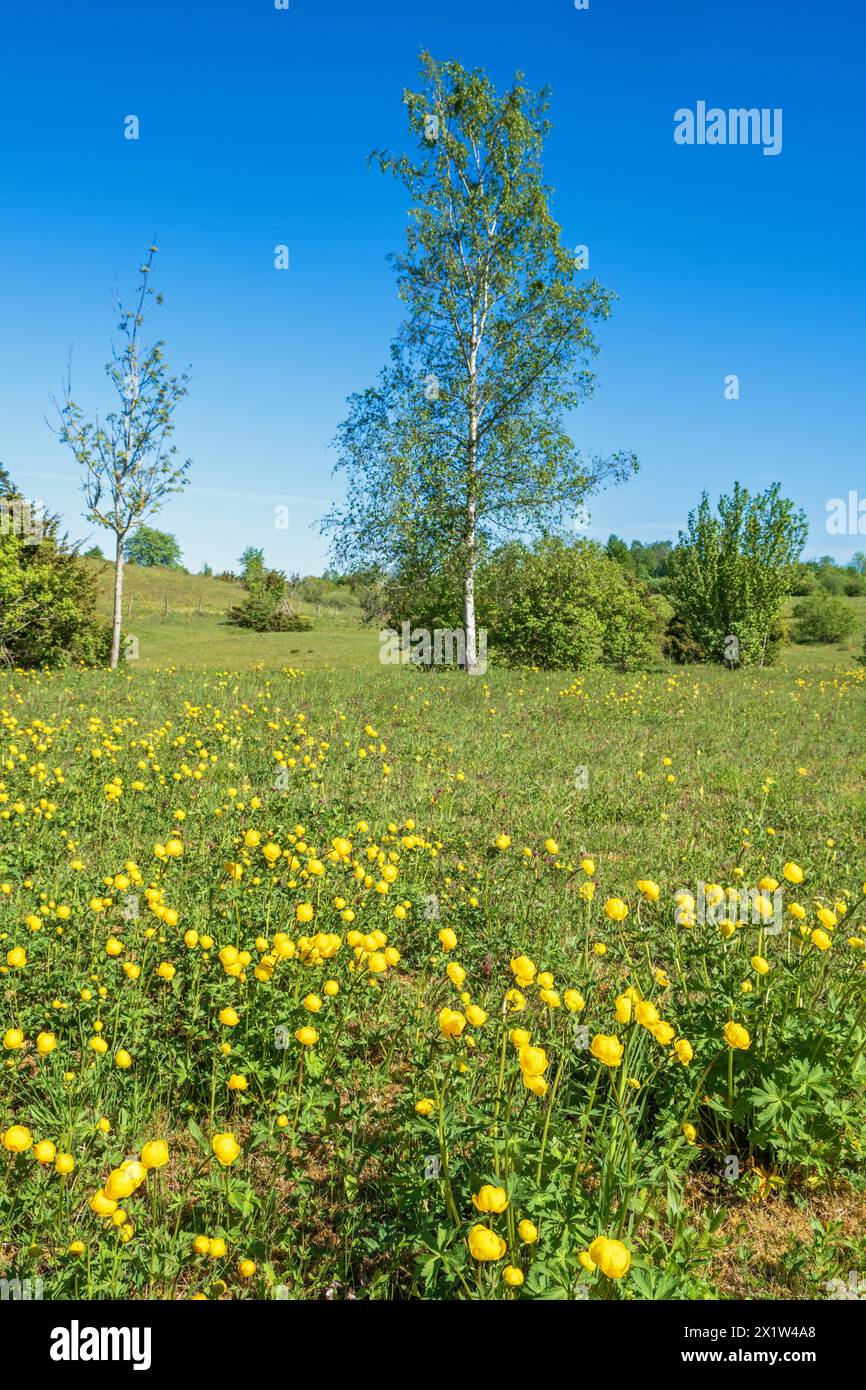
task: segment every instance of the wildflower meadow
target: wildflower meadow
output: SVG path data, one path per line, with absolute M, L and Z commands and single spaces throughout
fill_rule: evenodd
M 861 1265 L 866 1007 L 862 761 L 864 668 L 823 676 L 790 671 L 585 677 L 563 685 L 546 673 L 310 672 L 283 671 L 21 672 L 3 677 L 0 728 L 0 995 L 2 1043 L 0 1241 L 5 1277 L 40 1282 L 46 1298 L 186 1298 L 711 1299 L 734 1296 L 821 1297 Z M 783 1250 L 761 1250 L 758 1222 L 770 1216 Z

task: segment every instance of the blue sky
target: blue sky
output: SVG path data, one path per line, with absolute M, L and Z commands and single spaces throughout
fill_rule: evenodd
M 551 86 L 553 127 L 544 168 L 567 245 L 588 244 L 591 271 L 621 299 L 602 330 L 598 394 L 571 419 L 573 437 L 587 451 L 635 450 L 643 466 L 635 480 L 594 500 L 589 535 L 646 539 L 673 536 L 703 487 L 716 494 L 737 478 L 758 489 L 778 478 L 811 519 L 808 553 L 847 558 L 866 538 L 826 534 L 826 502 L 865 487 L 866 347 L 862 66 L 866 21 L 856 0 L 702 3 L 698 0 L 594 0 L 580 12 L 571 0 L 292 0 L 286 12 L 267 0 L 153 0 L 147 5 L 46 0 L 7 13 L 0 67 L 0 274 L 0 457 L 24 491 L 63 513 L 71 537 L 106 540 L 84 520 L 73 465 L 45 425 L 72 345 L 73 394 L 88 410 L 108 402 L 102 370 L 115 323 L 111 294 L 132 289 L 140 258 L 155 232 L 160 249 L 153 281 L 167 302 L 152 318 L 175 369 L 192 368 L 191 391 L 178 416 L 177 446 L 193 459 L 190 489 L 167 506 L 156 524 L 178 534 L 188 566 L 230 566 L 247 543 L 264 545 L 268 561 L 289 571 L 317 572 L 327 556 L 313 524 L 341 489 L 329 444 L 348 395 L 374 379 L 401 316 L 387 253 L 401 246 L 406 212 L 401 190 L 365 163 L 372 148 L 405 146 L 404 86 L 415 85 L 420 49 L 485 69 L 502 86 L 519 67 L 532 87 Z M 774 158 L 753 146 L 678 146 L 673 139 L 675 110 L 707 105 L 783 109 L 783 148 Z M 290 270 L 274 270 L 274 246 L 289 245 Z M 124 117 L 139 116 L 140 140 L 124 140 Z M 740 400 L 724 400 L 724 377 L 740 378 Z M 290 507 L 289 530 L 274 529 L 276 505 Z

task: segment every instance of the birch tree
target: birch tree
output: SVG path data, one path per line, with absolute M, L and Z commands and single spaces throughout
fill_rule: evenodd
M 547 91 L 531 94 L 517 75 L 507 93 L 498 96 L 486 74 L 422 55 L 422 90 L 404 92 L 413 153 L 375 153 L 370 159 L 399 180 L 409 197 L 406 249 L 392 258 L 407 316 L 376 385 L 350 398 L 348 414 L 338 431 L 338 470 L 347 473 L 347 500 L 323 519 L 337 560 L 350 568 L 374 564 L 390 569 L 417 564 L 458 568 L 462 590 L 467 672 L 477 671 L 475 577 L 482 550 L 508 536 L 547 532 L 569 524 L 588 496 L 605 482 L 620 481 L 637 468 L 635 457 L 625 450 L 607 458 L 582 456 L 566 430 L 566 415 L 593 391 L 594 323 L 608 317 L 614 296 L 583 271 L 581 258 L 568 250 L 549 208 L 550 191 L 543 182 L 542 153 L 549 132 Z
M 117 402 L 104 418 L 87 419 L 71 395 L 71 373 L 67 378 L 64 402 L 58 405 L 60 417 L 59 440 L 69 447 L 83 473 L 82 485 L 88 518 L 112 532 L 115 540 L 115 567 L 111 659 L 112 670 L 119 664 L 125 541 L 131 531 L 159 510 L 168 496 L 183 489 L 191 461 L 177 462 L 177 447 L 171 442 L 177 405 L 187 394 L 188 375 L 172 376 L 165 361 L 163 341 L 157 340 L 147 347 L 142 340 L 145 307 L 150 295 L 161 305 L 162 295 L 155 295 L 149 280 L 157 247 L 152 245 L 140 270 L 141 280 L 130 308 L 124 308 L 118 296 L 120 345 L 113 347 L 106 371 Z

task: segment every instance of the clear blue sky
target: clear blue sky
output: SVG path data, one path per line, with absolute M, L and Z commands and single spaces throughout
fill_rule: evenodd
M 404 86 L 416 83 L 419 49 L 484 67 L 503 86 L 518 67 L 531 85 L 552 87 L 554 127 L 545 166 L 568 245 L 589 244 L 592 271 L 621 298 L 602 335 L 598 393 L 573 419 L 574 438 L 587 450 L 635 449 L 643 465 L 637 478 L 593 502 L 590 535 L 646 539 L 673 536 L 704 485 L 714 494 L 738 478 L 757 489 L 778 478 L 810 517 L 809 553 L 848 558 L 866 539 L 826 534 L 826 502 L 865 486 L 866 328 L 863 59 L 866 22 L 860 0 L 727 0 L 595 0 L 582 12 L 569 0 L 296 0 L 283 12 L 266 0 L 153 0 L 150 4 L 45 1 L 6 10 L 0 76 L 0 457 L 24 491 L 63 512 L 71 536 L 106 540 L 84 522 L 73 466 L 43 423 L 73 344 L 73 393 L 88 410 L 107 403 L 102 371 L 114 325 L 112 290 L 132 290 L 137 264 L 155 231 L 160 248 L 154 280 L 167 302 L 154 316 L 174 368 L 192 367 L 191 393 L 178 415 L 177 444 L 194 462 L 189 491 L 166 508 L 158 525 L 177 532 L 190 568 L 230 566 L 246 544 L 262 544 L 269 563 L 310 573 L 322 568 L 326 548 L 311 525 L 340 489 L 329 444 L 349 393 L 373 381 L 401 315 L 386 254 L 401 246 L 406 212 L 399 187 L 365 165 L 372 148 L 405 145 Z M 721 107 L 783 108 L 783 149 L 775 158 L 752 146 L 676 146 L 673 111 L 701 101 Z M 123 121 L 131 113 L 141 119 L 140 141 L 124 140 Z M 272 266 L 277 242 L 290 246 L 290 271 Z M 740 400 L 724 400 L 723 378 L 740 376 Z M 273 508 L 290 506 L 290 530 L 274 530 Z

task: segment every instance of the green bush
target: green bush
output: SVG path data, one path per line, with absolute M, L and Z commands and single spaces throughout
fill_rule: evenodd
M 856 624 L 854 612 L 841 598 L 819 591 L 801 600 L 793 609 L 793 635 L 796 642 L 801 644 L 818 643 L 837 643 L 845 641 L 852 633 Z
M 511 666 L 527 665 L 547 669 L 580 669 L 603 661 L 625 671 L 645 667 L 657 658 L 656 612 L 645 588 L 629 578 L 621 566 L 592 541 L 569 542 L 547 537 L 530 550 L 522 546 L 503 547 L 482 570 L 480 613 L 495 653 Z
M 226 615 L 230 624 L 260 632 L 304 632 L 313 629 L 309 619 L 290 612 L 285 597 L 286 580 L 279 571 L 265 570 L 248 581 L 246 595 L 240 604 L 231 607 Z
M 57 519 L 48 515 L 41 519 L 41 538 L 35 528 L 29 533 L 12 519 L 21 516 L 22 499 L 0 467 L 0 505 L 3 509 L 3 523 L 0 527 L 0 662 L 24 668 L 81 663 L 89 665 L 108 665 L 111 645 L 111 628 L 95 616 L 96 582 L 58 531 Z

